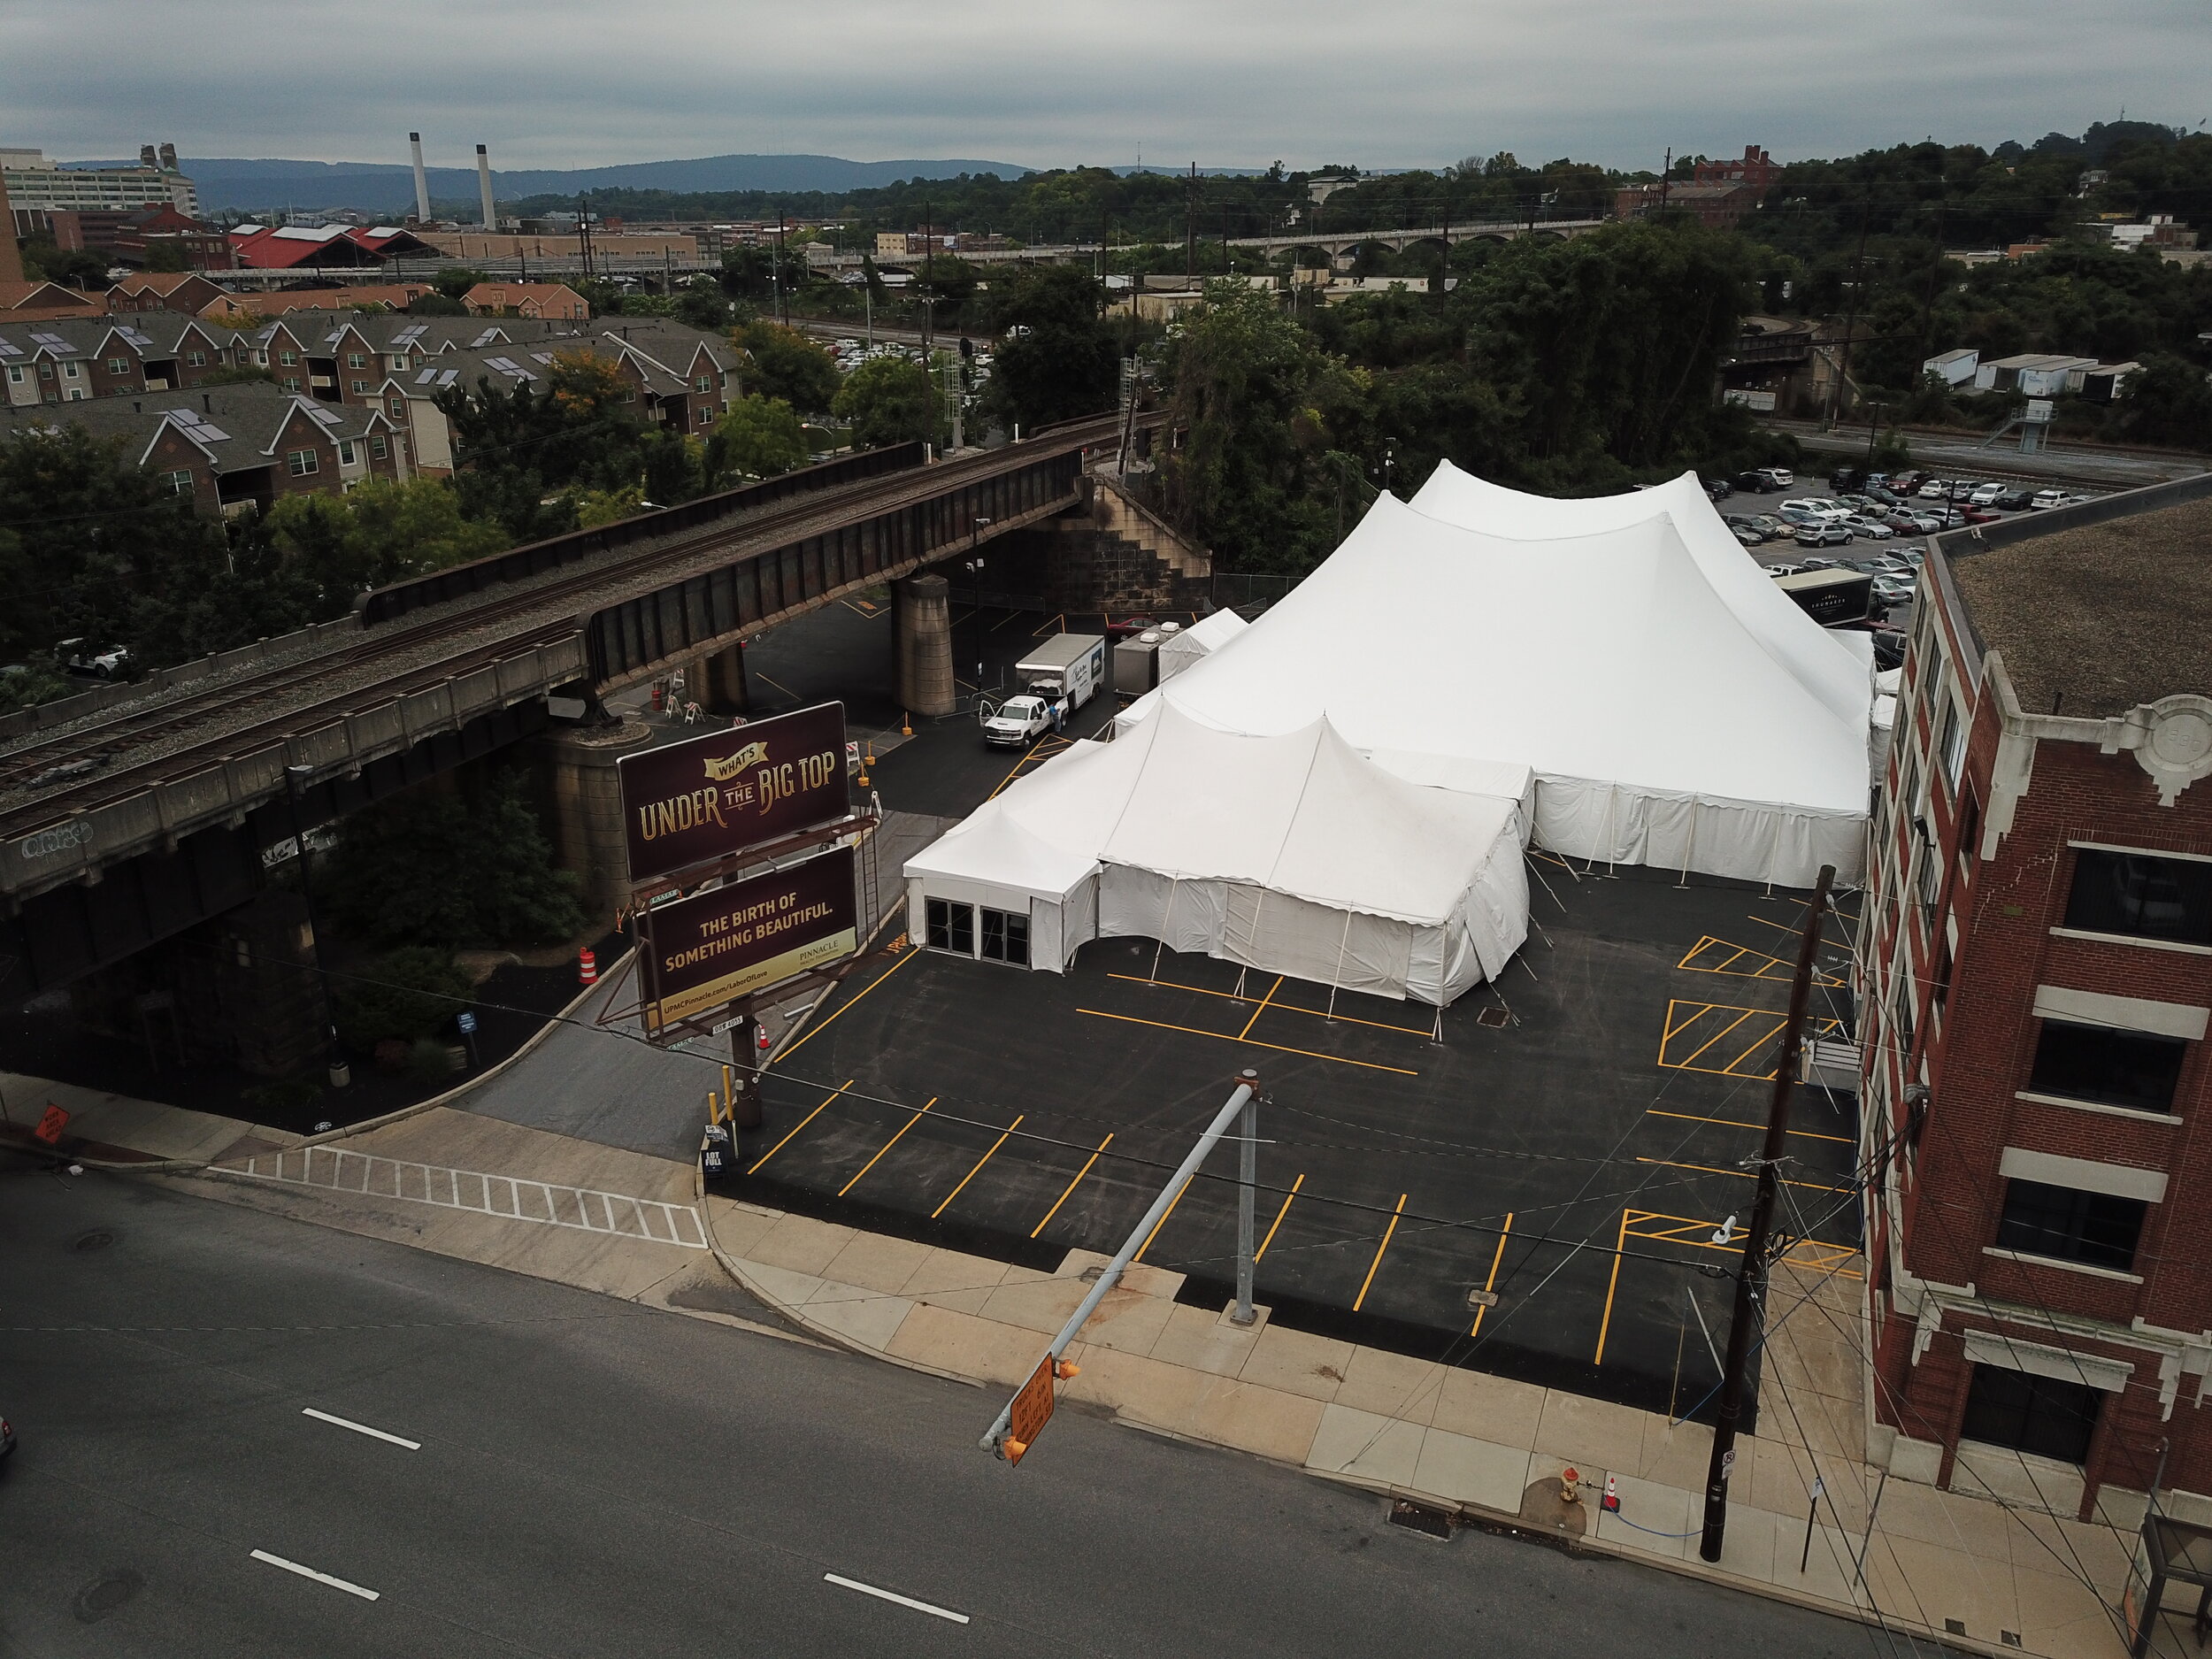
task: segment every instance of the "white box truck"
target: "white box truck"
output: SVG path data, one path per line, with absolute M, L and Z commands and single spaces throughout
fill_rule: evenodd
M 1075 711 L 1095 695 L 1102 683 L 1105 666 L 1105 641 L 1102 636 L 1061 634 L 1041 642 L 1015 664 L 1015 679 L 1023 690 L 985 716 L 982 724 L 987 743 L 995 746 L 1022 746 L 1068 722 Z

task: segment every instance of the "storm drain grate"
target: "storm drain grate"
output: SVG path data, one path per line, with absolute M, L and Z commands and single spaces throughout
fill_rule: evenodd
M 1479 1025 L 1494 1028 L 1502 1028 L 1509 1023 L 1510 1018 L 1509 1011 L 1502 1007 L 1489 1007 L 1482 1010 L 1475 1016 Z
M 1435 1539 L 1449 1540 L 1454 1516 L 1445 1509 L 1401 1498 L 1393 1501 L 1389 1518 L 1390 1523 Z

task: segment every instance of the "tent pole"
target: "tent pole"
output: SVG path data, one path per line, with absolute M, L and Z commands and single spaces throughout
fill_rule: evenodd
M 1689 830 L 1686 841 L 1685 860 L 1678 884 L 1678 888 L 1686 888 L 1686 879 L 1690 864 L 1694 860 L 1695 827 L 1697 820 L 1697 803 L 1694 798 L 1691 803 Z
M 1432 1040 L 1432 1043 L 1440 1045 L 1443 1042 L 1442 1024 L 1442 1003 L 1436 1006 Z
M 1333 1024 L 1334 1004 L 1340 979 L 1343 957 L 1348 941 L 1348 931 L 1352 912 L 1348 910 L 1345 914 L 1344 926 L 1340 935 L 1339 958 L 1333 972 L 1331 994 L 1325 1020 Z
M 1164 917 L 1163 933 L 1171 927 L 1172 907 L 1179 882 L 1179 877 L 1173 877 L 1171 880 L 1170 900 Z M 1164 945 L 1164 939 L 1156 941 L 1156 956 L 1151 972 L 1151 980 L 1156 984 L 1158 969 Z

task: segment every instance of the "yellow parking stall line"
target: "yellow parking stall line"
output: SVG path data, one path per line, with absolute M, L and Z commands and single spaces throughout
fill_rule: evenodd
M 1735 1069 L 1751 1059 L 1770 1042 L 1780 1035 L 1782 1027 L 1787 1023 L 1786 1016 L 1774 1016 L 1776 1022 L 1774 1029 L 1763 1033 L 1755 1038 L 1731 1061 L 1720 1069 L 1720 1074 L 1732 1076 L 1753 1075 L 1771 1078 L 1772 1071 L 1762 1074 L 1742 1074 Z
M 1194 1174 L 1186 1180 L 1141 1247 L 1131 1259 L 1133 1263 L 1141 1263 L 1153 1242 L 1165 1225 L 1184 1196 L 1194 1183 Z
M 1353 1311 L 1359 1311 L 1376 1276 L 1381 1261 L 1394 1234 L 1394 1231 L 1409 1195 L 1402 1193 L 1353 1307 Z
M 1624 1236 L 1705 1250 L 1734 1257 L 1741 1255 L 1740 1240 L 1724 1245 L 1710 1241 L 1718 1225 L 1712 1221 L 1671 1216 L 1656 1212 L 1630 1211 Z M 1860 1254 L 1856 1247 L 1824 1240 L 1800 1239 L 1780 1260 L 1802 1270 L 1855 1279 L 1864 1278 L 1859 1271 L 1837 1265 Z M 1669 1224 L 1656 1228 L 1647 1225 L 1654 1222 Z
M 755 672 L 762 680 L 789 696 L 797 699 L 798 694 L 783 686 L 764 672 L 755 669 Z
M 1171 988 L 1246 1003 L 1251 1001 L 1248 996 L 1143 976 L 1110 973 L 1110 978 L 1164 988 Z M 1432 1035 L 1430 1028 L 1401 1027 L 1388 1023 L 1365 1020 L 1340 1013 L 1333 1018 L 1338 1023 L 1348 1023 L 1426 1039 Z M 1271 1004 L 1278 1012 L 1295 1012 L 1317 1018 L 1329 1018 L 1322 1010 L 1308 1010 L 1293 1003 Z
M 1688 1002 L 1678 999 L 1670 999 L 1668 1011 L 1663 1032 L 1660 1064 L 1665 1064 L 1664 1055 L 1668 1044 L 1715 1005 L 1707 1003 Z M 1695 1010 L 1678 1025 L 1674 1023 L 1674 1010 L 1679 1007 L 1689 1007 Z
M 901 967 L 921 954 L 919 950 L 910 949 L 873 981 L 826 1018 L 816 1023 L 795 1042 L 775 1056 L 775 1064 L 780 1064 L 870 993 Z
M 1245 1037 L 1264 1010 L 1276 991 L 1279 989 L 1286 976 L 1279 976 L 1263 997 L 1239 1034 L 1239 1041 Z
M 1763 1010 L 1742 1009 L 1735 1019 L 1681 1061 L 1669 1063 L 1681 1069 L 1693 1069 L 1694 1062 L 1718 1042 L 1755 1014 L 1765 1014 L 1779 1022 L 1783 1017 Z M 1724 1005 L 1708 1005 L 1708 1009 L 1722 1009 L 1724 1012 Z
M 1648 1109 L 1647 1114 L 1674 1119 L 1762 1131 L 1765 1125 L 1755 1122 L 1719 1118 L 1664 1110 L 1655 1108 Z M 1857 1144 L 1852 1137 L 1792 1129 L 1787 1132 L 1790 1135 L 1849 1145 Z
M 1038 1237 L 1095 1164 L 1114 1138 L 1110 1132 L 1089 1157 L 1051 1208 L 1033 1229 L 1030 1236 L 1033 1240 Z
M 849 1079 L 845 1083 L 826 1098 L 796 1125 L 787 1133 L 748 1169 L 748 1174 L 757 1172 L 779 1151 L 813 1121 L 817 1116 L 848 1089 L 851 1087 L 856 1079 Z
M 1254 1256 L 1255 1265 L 1263 1258 L 1302 1187 L 1304 1176 L 1302 1171 L 1295 1179 Z
M 1609 1328 L 1609 1321 L 1614 1304 L 1631 1212 L 1624 1208 L 1618 1232 L 1604 1309 L 1593 1363 L 1601 1364 Z
M 992 1146 L 932 1213 L 933 1220 L 941 1216 L 964 1187 L 1003 1145 L 1024 1119 L 1025 1115 L 1018 1115 Z
M 1045 743 L 1052 740 L 1048 737 L 1041 737 L 1021 758 L 993 790 L 989 798 L 993 798 L 1010 784 L 1022 771 L 1037 755 Z
M 1243 1041 L 1248 1046 L 1409 1077 L 1418 1077 L 1419 1073 L 1413 1070 L 1324 1054 L 1312 1051 L 1130 1016 L 1087 1009 L 1079 1009 L 1079 1012 L 1096 1017 L 1233 1042 Z
M 1755 1180 L 1755 1173 L 1747 1171 L 1725 1169 L 1640 1156 L 1636 1161 L 1640 1163 Z M 1855 1187 L 1838 1187 L 1782 1178 L 1782 1184 L 1809 1190 L 1839 1194 L 1855 1192 Z
M 1508 1212 L 1500 1234 L 1493 1261 L 1484 1286 L 1485 1294 L 1493 1293 L 1502 1255 L 1514 1219 L 1514 1212 Z M 1479 1336 L 1487 1307 L 1478 1308 L 1477 1315 L 1470 1333 L 1471 1337 Z
M 934 1104 L 937 1097 L 932 1097 L 922 1109 L 913 1110 L 909 1120 L 896 1131 L 885 1144 L 839 1191 L 837 1195 L 842 1198 L 861 1179 Z
M 1801 939 L 1803 930 L 1754 915 L 1747 918 Z M 1848 950 L 1853 948 L 1849 939 L 1837 940 L 1830 937 L 1824 929 L 1821 941 L 1837 949 Z M 1831 979 L 1828 982 L 1839 985 L 1842 980 Z M 1847 918 L 1847 921 L 1856 918 Z

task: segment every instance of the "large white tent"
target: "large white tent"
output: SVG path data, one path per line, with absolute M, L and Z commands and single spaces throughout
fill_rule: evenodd
M 1225 608 L 1215 611 L 1188 627 L 1162 639 L 1157 654 L 1157 679 L 1163 684 L 1244 630 L 1248 625 L 1238 612 Z
M 1494 530 L 1444 522 L 1445 507 L 1478 518 L 1485 508 L 1436 501 L 1436 516 L 1384 495 L 1336 553 L 1252 626 L 1124 713 L 1125 736 L 1170 707 L 1222 730 L 1265 735 L 1302 729 L 1324 715 L 1351 746 L 1402 777 L 1457 784 L 1498 764 L 1533 769 L 1535 841 L 1571 856 L 1806 887 L 1824 863 L 1849 880 L 1860 874 L 1868 800 L 1870 673 L 1779 595 L 1731 539 L 1724 562 L 1708 530 L 1724 531 L 1702 494 L 1632 516 L 1621 503 L 1544 502 L 1500 491 Z
M 1474 795 L 1406 781 L 1362 756 L 1318 715 L 1291 729 L 1257 735 L 1220 730 L 1168 705 L 1110 744 L 1080 743 L 1008 788 L 906 864 L 910 930 L 918 941 L 932 937 L 933 901 L 947 937 L 966 937 L 971 950 L 986 934 L 972 918 L 955 935 L 942 921 L 949 905 L 1026 921 L 1027 965 L 1062 972 L 1082 943 L 1099 936 L 1130 936 L 1347 989 L 1440 1004 L 1501 971 L 1526 936 L 1528 908 L 1521 797 L 1526 772 L 1493 771 L 1502 795 Z

